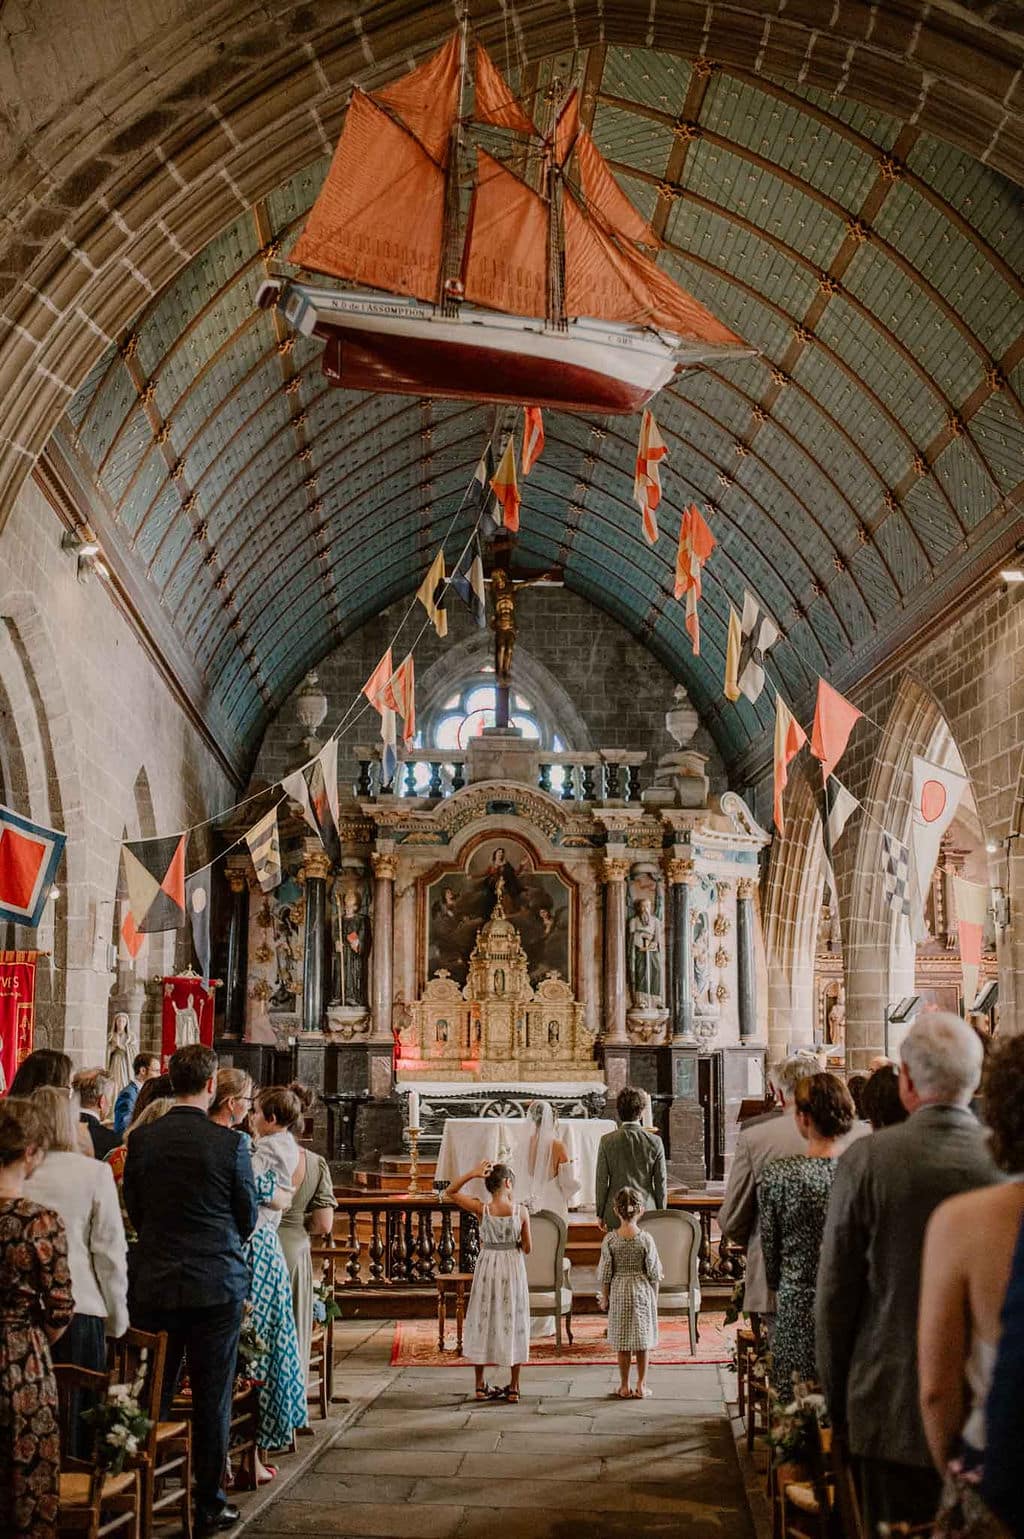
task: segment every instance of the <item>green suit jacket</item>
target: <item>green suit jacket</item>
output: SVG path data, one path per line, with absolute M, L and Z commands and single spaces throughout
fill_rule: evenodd
M 653 1133 L 644 1130 L 638 1122 L 624 1123 L 614 1132 L 603 1135 L 598 1148 L 596 1171 L 596 1213 L 608 1229 L 617 1228 L 620 1221 L 613 1207 L 614 1198 L 623 1187 L 632 1186 L 645 1195 L 648 1210 L 662 1209 L 666 1206 L 667 1188 L 666 1158 L 661 1139 Z

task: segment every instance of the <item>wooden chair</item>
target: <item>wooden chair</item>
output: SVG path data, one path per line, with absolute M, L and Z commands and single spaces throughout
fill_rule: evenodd
M 552 1211 L 543 1210 L 529 1217 L 532 1243 L 530 1254 L 525 1257 L 529 1290 L 531 1318 L 555 1317 L 556 1346 L 562 1347 L 562 1322 L 564 1317 L 569 1344 L 573 1343 L 572 1321 L 573 1295 L 571 1284 L 571 1269 L 566 1254 L 568 1231 L 566 1221 Z
M 651 1234 L 655 1242 L 664 1272 L 658 1295 L 658 1316 L 686 1316 L 688 1321 L 690 1352 L 694 1356 L 699 1338 L 698 1318 L 701 1302 L 699 1279 L 699 1254 L 701 1242 L 701 1225 L 696 1214 L 679 1209 L 647 1212 L 639 1221 L 641 1229 Z
M 130 1328 L 122 1338 L 111 1344 L 110 1357 L 115 1382 L 139 1385 L 138 1394 L 140 1404 L 152 1423 L 140 1463 L 142 1494 L 141 1539 L 151 1539 L 155 1523 L 163 1514 L 177 1512 L 182 1530 L 187 1539 L 192 1536 L 191 1493 L 191 1425 L 187 1419 L 160 1421 L 160 1410 L 166 1364 L 167 1338 L 165 1333 L 151 1334 Z
M 754 1328 L 740 1325 L 737 1330 L 736 1341 L 737 1367 L 737 1406 L 740 1419 L 745 1421 L 748 1386 L 753 1363 L 758 1354 L 758 1338 Z
M 833 1531 L 834 1485 L 830 1460 L 831 1434 L 816 1425 L 811 1437 L 806 1471 L 801 1470 L 797 1478 L 783 1466 L 776 1466 L 772 1473 L 774 1500 L 772 1504 L 773 1532 L 777 1539 L 829 1539 Z
M 307 1391 L 308 1400 L 317 1404 L 321 1418 L 329 1416 L 329 1405 L 333 1398 L 334 1360 L 334 1319 L 313 1324 Z M 334 1244 L 326 1243 L 322 1246 L 310 1248 L 315 1280 L 319 1263 L 320 1284 L 334 1297 L 336 1281 L 336 1266 L 339 1253 Z
M 133 1468 L 116 1475 L 106 1473 L 96 1459 L 78 1460 L 62 1454 L 59 1493 L 58 1539 L 73 1535 L 84 1535 L 88 1539 L 101 1539 L 116 1533 L 131 1539 L 140 1539 L 140 1481 L 138 1468 Z M 69 1447 L 73 1421 L 77 1414 L 79 1397 L 86 1394 L 98 1402 L 105 1400 L 110 1382 L 110 1375 L 67 1364 L 55 1364 L 54 1369 L 58 1393 L 58 1419 L 62 1449 Z

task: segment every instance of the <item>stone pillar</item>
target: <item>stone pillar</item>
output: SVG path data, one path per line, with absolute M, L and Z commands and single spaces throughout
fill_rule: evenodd
M 755 960 L 754 930 L 755 920 L 754 908 L 755 880 L 750 878 L 741 878 L 737 885 L 737 959 L 739 1035 L 741 1041 L 752 1041 L 757 1035 L 756 967 Z
M 667 873 L 670 886 L 673 936 L 672 1017 L 672 1042 L 694 1042 L 694 1019 L 691 902 L 692 889 L 697 879 L 693 860 L 672 858 L 667 862 Z
M 306 853 L 301 873 L 305 888 L 305 908 L 302 1010 L 302 1031 L 308 1033 L 321 1032 L 324 1028 L 325 1010 L 326 882 L 330 869 L 330 861 L 323 849 L 319 847 Z
M 373 930 L 371 961 L 371 1041 L 392 1043 L 393 989 L 393 942 L 394 886 L 397 867 L 396 857 L 392 851 L 380 849 L 371 854 L 374 875 Z
M 224 1032 L 226 1036 L 243 1038 L 245 1030 L 246 1003 L 249 888 L 246 871 L 229 865 L 225 872 L 231 896 L 229 919 L 224 1011 Z
M 620 1045 L 628 1043 L 626 1026 L 627 985 L 626 978 L 626 881 L 630 867 L 629 859 L 614 856 L 603 859 L 602 878 L 604 885 L 604 974 L 603 978 L 604 1008 L 603 1015 L 605 1044 Z

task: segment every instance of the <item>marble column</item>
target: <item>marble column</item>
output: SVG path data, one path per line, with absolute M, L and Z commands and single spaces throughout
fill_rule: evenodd
M 628 858 L 606 857 L 602 864 L 602 878 L 604 885 L 603 989 L 604 997 L 603 1025 L 605 1044 L 622 1045 L 629 1042 L 626 1025 L 627 991 L 626 968 L 626 880 L 631 866 Z
M 227 963 L 225 984 L 224 1031 L 226 1036 L 242 1038 L 245 1032 L 246 1002 L 249 888 L 246 872 L 229 866 L 225 873 L 231 896 L 229 918 Z
M 756 1039 L 758 1029 L 757 1014 L 754 936 L 754 896 L 756 884 L 753 879 L 741 878 L 737 885 L 737 957 L 739 1034 L 741 1042 Z
M 694 861 L 686 859 L 670 859 L 667 864 L 667 873 L 670 886 L 673 935 L 672 1016 L 672 1042 L 694 1042 L 693 960 L 692 951 L 692 890 L 697 880 Z
M 326 909 L 326 883 L 330 868 L 329 857 L 319 848 L 305 854 L 302 873 L 305 889 L 304 957 L 303 962 L 302 1029 L 304 1033 L 316 1033 L 324 1030 L 325 999 Z
M 373 920 L 371 965 L 371 1041 L 392 1043 L 393 985 L 394 886 L 397 867 L 396 857 L 392 852 L 379 850 L 371 854 L 374 876 Z

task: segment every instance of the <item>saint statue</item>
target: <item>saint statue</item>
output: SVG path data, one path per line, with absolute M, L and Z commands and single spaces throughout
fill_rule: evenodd
M 199 1045 L 201 1041 L 199 1015 L 195 1008 L 195 995 L 189 992 L 185 1007 L 180 1007 L 172 1000 L 175 1017 L 175 1045 L 176 1049 L 191 1045 Z
M 335 944 L 334 986 L 331 1004 L 348 1007 L 367 1007 L 368 957 L 371 937 L 369 916 L 360 900 L 360 893 L 348 886 L 341 895 L 335 890 L 335 905 L 337 917 L 337 937 Z
M 112 1094 L 114 1099 L 132 1080 L 132 1062 L 138 1051 L 131 1032 L 130 1019 L 126 1012 L 120 1011 L 114 1014 L 107 1043 L 108 1049 L 107 1071 L 113 1082 L 114 1088 Z
M 512 659 L 517 633 L 515 614 L 515 585 L 506 568 L 496 566 L 491 573 L 491 583 L 494 614 L 496 683 L 507 688 L 511 682 Z
M 694 1000 L 698 1013 L 705 1013 L 712 1004 L 710 938 L 710 929 L 707 910 L 697 909 L 693 917 L 692 940 L 692 957 Z
M 638 897 L 634 904 L 634 913 L 628 923 L 628 948 L 630 993 L 633 1006 L 640 1009 L 660 1007 L 664 1004 L 663 963 L 664 926 L 661 911 L 660 890 L 653 903 L 649 896 Z

